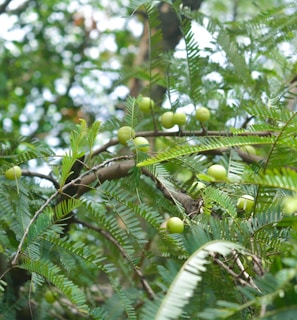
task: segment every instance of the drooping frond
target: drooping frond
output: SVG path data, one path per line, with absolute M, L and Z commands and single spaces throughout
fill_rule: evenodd
M 188 76 L 189 91 L 189 95 L 195 106 L 199 102 L 201 93 L 201 78 L 199 75 L 199 70 L 201 66 L 201 60 L 199 54 L 200 50 L 196 39 L 192 29 L 191 21 L 187 19 L 183 19 L 181 28 L 184 35 L 184 39 L 186 47 L 187 60 Z
M 124 123 L 129 126 L 133 128 L 135 128 L 135 127 L 139 120 L 139 109 L 137 105 L 137 99 L 133 97 L 129 97 L 126 99 L 125 108 L 125 114 Z
M 248 113 L 259 118 L 266 120 L 271 119 L 269 120 L 279 121 L 285 123 L 290 122 L 290 125 L 295 125 L 297 124 L 297 120 L 296 113 L 288 110 L 279 108 L 272 106 L 270 106 L 272 107 L 260 105 L 262 106 L 252 105 L 245 108 Z
M 232 201 L 228 195 L 228 194 L 223 191 L 218 189 L 219 188 L 207 187 L 203 193 L 203 197 L 205 197 L 209 203 L 211 201 L 213 202 L 220 206 L 231 218 L 235 219 L 237 215 L 237 210 L 234 203 Z
M 260 186 L 263 186 L 283 189 L 290 190 L 296 192 L 297 190 L 297 173 L 295 170 L 288 168 L 284 168 L 280 169 L 275 169 L 271 170 L 269 169 L 264 172 L 266 173 L 259 173 L 253 174 L 243 178 L 246 183 L 256 184 Z
M 197 285 L 202 279 L 202 273 L 208 271 L 206 266 L 209 262 L 208 257 L 214 253 L 218 253 L 225 256 L 234 250 L 244 251 L 242 247 L 238 244 L 221 240 L 222 241 L 213 241 L 200 248 L 188 259 L 180 270 L 170 287 L 165 297 L 162 301 L 161 305 L 155 317 L 156 320 L 175 319 L 182 314 L 183 309 L 190 299 Z
M 236 40 L 232 39 L 226 29 L 221 29 L 218 34 L 217 38 L 216 38 L 218 45 L 220 45 L 227 57 L 228 61 L 232 66 L 234 70 L 234 74 L 238 77 L 243 81 L 244 81 L 249 78 L 249 70 L 247 64 L 246 66 L 245 58 L 242 52 L 241 53 L 237 44 Z
M 150 86 L 157 84 L 160 79 L 160 75 L 159 72 L 154 72 L 154 68 L 160 68 L 159 71 L 161 70 L 163 61 L 159 58 L 163 51 L 162 46 L 163 37 L 161 25 L 160 14 L 159 9 L 158 11 L 158 6 L 154 6 L 151 2 L 146 2 L 144 5 L 148 20 L 149 31 L 149 50 L 148 55 L 149 53 L 148 62 L 149 60 L 148 69 L 148 73 L 150 82 Z
M 39 141 L 40 140 L 27 141 L 23 138 L 17 138 L 13 137 L 8 146 L 0 144 L 0 158 L 1 162 L 0 173 L 2 173 L 14 164 L 22 164 L 27 162 L 33 159 L 40 159 L 56 155 L 51 148 L 47 145 Z M 16 148 L 20 148 L 21 152 L 14 152 Z M 0 134 L 0 140 L 1 138 L 1 132 Z M 7 135 L 6 133 L 4 137 Z
M 239 292 L 245 297 L 245 303 L 242 304 L 228 301 L 227 297 L 217 302 L 215 307 L 211 308 L 209 307 L 199 313 L 199 318 L 211 320 L 226 319 L 239 315 L 245 308 L 260 308 L 265 311 L 265 315 L 254 318 L 255 319 L 295 319 L 297 309 L 296 300 L 296 293 L 293 294 L 294 299 L 293 299 L 287 303 L 286 307 L 277 304 L 277 300 L 281 298 L 286 298 L 288 293 L 292 290 L 297 274 L 295 266 L 296 264 L 296 257 L 295 257 L 285 262 L 282 270 L 279 271 L 275 274 L 268 273 L 264 276 L 258 277 L 254 281 L 258 289 L 242 286 L 238 287 Z M 272 304 L 276 301 L 275 305 Z
M 139 163 L 136 165 L 139 167 L 145 166 L 161 162 L 166 161 L 179 157 L 192 154 L 198 153 L 204 151 L 214 150 L 216 149 L 240 146 L 249 144 L 253 144 L 255 145 L 259 144 L 264 145 L 266 144 L 271 145 L 275 141 L 275 137 L 269 137 L 251 136 L 247 137 L 241 136 L 237 136 L 235 137 L 223 137 L 219 138 L 211 137 L 207 137 L 200 140 L 201 144 L 197 146 L 193 146 L 189 145 L 185 146 L 180 146 L 172 148 L 167 151 L 163 152 L 152 158 L 150 158 Z
M 49 281 L 53 283 L 77 308 L 80 313 L 86 314 L 90 308 L 86 304 L 86 297 L 82 290 L 69 279 L 65 276 L 59 267 L 48 261 L 44 261 L 40 260 L 36 261 L 32 260 L 26 260 L 18 267 L 26 270 L 30 272 L 34 272 L 44 277 Z
M 28 233 L 26 240 L 26 244 L 28 245 L 33 242 L 37 242 L 44 236 L 49 234 L 53 234 L 57 232 L 61 232 L 61 227 L 55 223 L 62 220 L 73 210 L 81 206 L 81 201 L 77 199 L 69 199 L 68 201 L 64 201 L 59 203 L 55 208 L 55 211 L 51 208 L 47 207 L 44 212 L 39 215 L 35 222 L 31 227 Z
M 69 252 L 70 253 L 74 256 L 78 257 L 85 261 L 87 263 L 93 264 L 99 270 L 101 270 L 108 274 L 112 273 L 115 269 L 115 267 L 111 264 L 106 263 L 104 257 L 101 257 L 99 252 L 95 252 L 88 248 L 84 243 L 74 242 L 70 240 L 67 241 L 64 239 L 49 236 L 45 238 L 48 241 L 56 247 L 64 250 Z

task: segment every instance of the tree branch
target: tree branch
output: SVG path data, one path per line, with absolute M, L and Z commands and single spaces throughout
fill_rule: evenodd
M 0 7 L 0 14 L 4 13 L 6 9 L 12 0 L 6 0 Z
M 183 131 L 180 130 L 176 131 L 144 131 L 136 132 L 135 135 L 136 137 L 140 136 L 147 137 L 195 137 L 214 136 L 227 137 L 236 136 L 253 136 L 268 137 L 276 134 L 275 132 L 269 131 L 245 132 L 235 134 L 230 132 L 224 131 L 207 131 L 203 130 L 199 131 Z M 108 150 L 109 147 L 119 144 L 118 138 L 113 138 L 99 148 L 93 151 L 93 155 L 97 155 Z
M 134 264 L 132 260 L 121 245 L 120 244 L 109 232 L 101 228 L 94 226 L 94 225 L 76 218 L 76 216 L 73 220 L 74 222 L 82 225 L 101 234 L 109 241 L 116 246 L 124 258 L 128 261 L 139 278 L 142 284 L 150 299 L 153 300 L 155 299 L 155 294 L 154 292 L 145 278 L 141 270 L 136 266 Z
M 50 175 L 46 175 L 38 172 L 28 171 L 30 170 L 23 170 L 22 168 L 22 175 L 25 176 L 36 177 L 50 181 L 54 185 L 55 189 L 59 189 L 60 187 L 59 183 L 52 177 Z

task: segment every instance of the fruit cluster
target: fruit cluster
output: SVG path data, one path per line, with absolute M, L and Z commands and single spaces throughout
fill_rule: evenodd
M 186 114 L 181 112 L 177 112 L 173 113 L 172 111 L 167 111 L 161 115 L 160 120 L 161 124 L 164 128 L 169 129 L 173 127 L 175 125 L 181 126 L 185 124 L 187 119 Z M 210 118 L 210 113 L 209 109 L 204 107 L 199 107 L 196 111 L 195 115 L 196 119 L 202 123 L 207 122 Z
M 127 142 L 132 139 L 137 150 L 145 152 L 149 151 L 149 143 L 147 139 L 143 137 L 135 137 L 135 133 L 134 129 L 129 126 L 122 126 L 118 131 L 118 139 L 120 144 L 127 146 Z M 186 114 L 181 112 L 177 112 L 167 111 L 160 116 L 160 121 L 162 126 L 166 129 L 170 129 L 175 125 L 182 126 L 186 124 L 187 119 Z M 155 108 L 155 104 L 153 100 L 149 97 L 140 97 L 137 102 L 140 110 L 145 113 L 151 112 Z M 201 107 L 196 110 L 195 118 L 202 123 L 208 121 L 210 117 L 210 110 L 204 107 Z
M 147 152 L 149 149 L 149 142 L 146 138 L 142 137 L 135 137 L 135 133 L 134 129 L 129 126 L 124 126 L 119 129 L 117 134 L 119 142 L 120 143 L 123 145 L 127 146 L 127 144 L 129 140 L 133 140 L 133 141 L 135 148 L 136 149 L 143 152 Z

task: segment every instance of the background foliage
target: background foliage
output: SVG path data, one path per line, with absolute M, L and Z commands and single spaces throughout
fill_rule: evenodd
M 0 3 L 1 44 L 0 49 L 0 227 L 0 319 L 296 319 L 297 247 L 296 218 L 297 207 L 296 86 L 296 51 L 297 7 L 295 1 L 276 0 L 251 2 L 242 0 L 168 1 L 159 2 L 133 1 L 29 1 L 20 2 L 7 0 Z M 124 125 L 133 126 L 136 135 L 149 138 L 150 152 L 139 152 L 131 140 L 126 147 L 118 143 L 117 130 Z M 166 111 L 187 113 L 186 125 L 165 130 L 158 119 Z M 168 234 L 163 223 L 171 216 L 178 216 L 185 222 L 183 234 Z M 224 165 L 228 175 L 225 181 L 215 181 L 207 175 L 207 168 L 214 163 Z M 239 210 L 237 200 L 246 193 L 255 199 L 252 211 Z M 152 96 L 156 106 L 147 114 L 138 108 L 142 96 Z M 3 173 L 13 165 L 22 167 L 22 178 L 7 181 Z M 211 119 L 201 124 L 194 116 L 199 106 L 210 108 Z M 246 145 L 253 145 L 257 154 L 247 153 Z M 197 182 L 203 182 L 206 186 L 199 190 Z

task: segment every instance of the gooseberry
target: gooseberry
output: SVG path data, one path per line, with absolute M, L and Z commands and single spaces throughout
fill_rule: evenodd
M 133 141 L 135 146 L 137 150 L 144 152 L 145 152 L 149 151 L 150 145 L 149 147 L 149 142 L 146 138 L 142 137 L 138 136 L 140 137 L 136 137 Z
M 138 102 L 139 108 L 141 111 L 146 112 L 150 112 L 151 108 L 153 109 L 155 105 L 154 101 L 149 97 L 142 97 Z
M 253 209 L 254 205 L 254 197 L 253 197 L 249 195 L 244 195 L 240 197 L 237 202 L 237 208 L 240 210 L 244 210 L 248 212 L 249 212 Z
M 127 145 L 127 141 L 134 138 L 135 137 L 135 133 L 134 129 L 129 126 L 124 126 L 120 128 L 117 133 L 119 142 L 124 145 Z
M 179 112 L 175 113 L 173 115 L 173 123 L 178 125 L 181 126 L 185 124 L 186 122 L 186 114 Z
M 250 155 L 256 155 L 256 150 L 253 146 L 249 145 L 244 146 L 240 147 L 240 150 Z
M 173 114 L 174 116 L 173 112 L 169 111 L 164 113 L 163 113 L 160 118 L 161 123 L 164 128 L 168 129 L 173 127 L 175 123 L 174 124 L 173 118 Z
M 50 304 L 54 303 L 56 300 L 56 299 L 52 291 L 51 290 L 47 290 L 45 293 L 45 300 Z
M 196 115 L 195 115 L 197 120 L 201 122 L 205 122 L 209 120 L 210 116 L 210 112 L 208 108 L 204 107 L 201 107 L 196 110 Z
M 284 198 L 283 203 L 283 209 L 284 213 L 290 215 L 296 212 L 297 212 L 297 200 L 296 196 L 288 196 Z
M 181 234 L 184 230 L 184 222 L 178 217 L 173 217 L 169 218 L 166 224 L 166 228 L 168 233 L 172 234 L 173 233 L 177 233 Z
M 212 177 L 216 180 L 225 180 L 227 176 L 227 172 L 226 170 L 223 166 L 218 164 L 213 164 L 215 165 L 210 166 L 207 171 L 207 174 Z
M 13 180 L 17 179 L 22 176 L 22 171 L 20 167 L 18 166 L 13 166 L 12 168 L 8 169 L 5 173 L 5 177 L 9 180 Z

